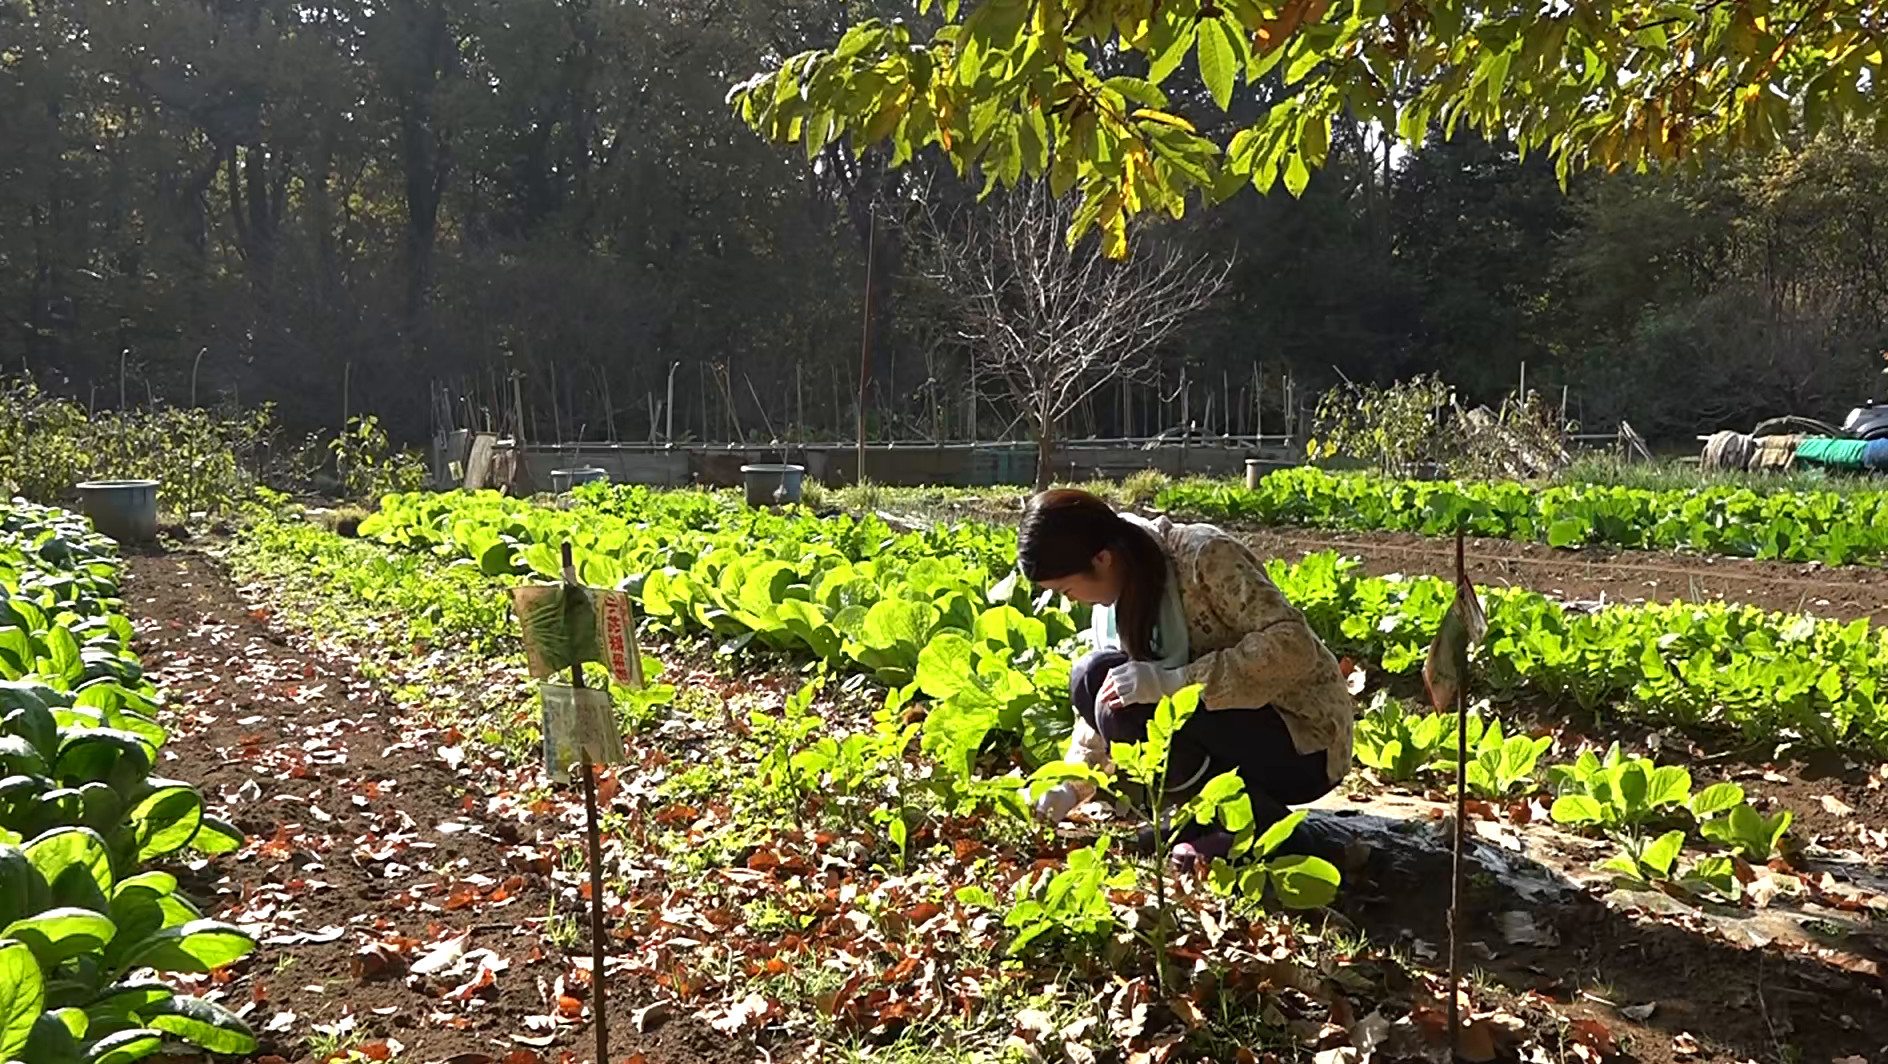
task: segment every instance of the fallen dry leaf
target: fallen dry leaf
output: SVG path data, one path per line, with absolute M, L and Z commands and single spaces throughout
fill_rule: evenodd
M 406 971 L 407 963 L 398 946 L 383 942 L 367 942 L 362 945 L 349 963 L 355 980 L 364 982 L 376 979 L 398 977 Z
M 1458 1054 L 1461 1059 L 1476 1064 L 1485 1064 L 1496 1059 L 1497 1053 L 1494 1026 L 1481 1021 L 1472 1021 L 1462 1028 L 1458 1045 Z
M 488 951 L 481 950 L 474 954 L 468 954 L 466 960 L 470 961 L 475 956 L 484 955 L 479 957 L 477 970 L 467 982 L 457 987 L 446 995 L 447 999 L 459 1002 L 467 1002 L 476 996 L 482 996 L 484 992 L 495 987 L 497 973 L 507 967 L 507 963 Z
M 456 969 L 458 963 L 465 954 L 470 938 L 470 931 L 438 944 L 423 957 L 411 965 L 411 972 L 424 976 L 439 974 Z
M 1389 1039 L 1393 1022 L 1381 1012 L 1372 1012 L 1351 1028 L 1352 1043 L 1367 1057 L 1375 1053 L 1376 1049 Z
M 1682 1057 L 1697 1056 L 1701 1051 L 1701 1047 L 1696 1038 L 1688 1032 L 1681 1032 L 1673 1038 L 1673 1051 L 1675 1055 Z
M 756 993 L 751 993 L 725 1015 L 710 1022 L 713 1029 L 727 1035 L 735 1035 L 759 1026 L 775 1011 L 775 1006 L 764 997 Z
M 638 1033 L 647 1033 L 652 1023 L 658 1025 L 665 1020 L 666 1003 L 658 1002 L 633 1011 L 631 1015 L 632 1023 Z
M 1344 675 L 1349 693 L 1353 696 L 1361 695 L 1367 683 L 1367 677 L 1364 669 L 1350 658 L 1346 657 L 1340 660 L 1340 673 Z
M 1206 1018 L 1196 1003 L 1186 997 L 1177 997 L 1170 1002 L 1170 1007 L 1176 1016 L 1189 1028 L 1198 1028 L 1204 1026 L 1206 1022 Z
M 1854 814 L 1854 809 L 1839 799 L 1831 795 L 1819 795 L 1818 800 L 1824 809 L 1833 816 L 1846 817 Z
M 1121 988 L 1116 994 L 1109 1007 L 1110 1032 L 1117 1041 L 1127 1042 L 1139 1037 L 1146 1026 L 1150 992 L 1144 979 L 1136 979 Z
M 1570 1027 L 1570 1034 L 1575 1042 L 1590 1049 L 1601 1059 L 1609 1058 L 1617 1054 L 1617 1043 L 1611 1029 L 1596 1019 L 1584 1018 L 1573 1021 Z
M 1166 1064 L 1174 1058 L 1185 1039 L 1185 1035 L 1180 1033 L 1169 1033 L 1157 1037 L 1147 1050 L 1130 1053 L 1127 1059 L 1130 1064 Z
M 1018 1012 L 1013 1018 L 1014 1029 L 1013 1033 L 1031 1044 L 1047 1039 L 1056 1033 L 1055 1023 L 1047 1013 L 1039 1010 L 1027 1009 Z
M 1551 925 L 1541 926 L 1530 913 L 1519 911 L 1507 911 L 1497 914 L 1496 924 L 1505 941 L 1512 945 L 1523 945 L 1550 948 L 1558 946 L 1560 942 L 1559 934 Z

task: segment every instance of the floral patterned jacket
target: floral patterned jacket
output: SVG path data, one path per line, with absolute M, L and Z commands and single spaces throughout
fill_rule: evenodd
M 1154 533 L 1173 565 L 1188 630 L 1189 663 L 1183 669 L 1187 685 L 1203 684 L 1201 712 L 1227 708 L 1275 707 L 1299 752 L 1325 751 L 1330 781 L 1339 782 L 1351 766 L 1355 704 L 1336 659 L 1311 628 L 1301 612 L 1289 603 L 1248 548 L 1217 527 L 1204 524 L 1176 524 L 1163 517 L 1154 523 Z M 1066 758 L 1105 770 L 1110 764 L 1107 742 L 1078 716 Z

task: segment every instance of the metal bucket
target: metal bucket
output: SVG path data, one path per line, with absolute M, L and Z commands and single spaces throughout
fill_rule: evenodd
M 749 506 L 762 506 L 796 504 L 801 501 L 805 467 L 797 464 L 749 464 L 741 466 L 746 501 Z
M 567 492 L 576 485 L 586 483 L 608 480 L 607 470 L 592 466 L 552 470 L 551 475 L 553 492 L 559 494 Z
M 83 482 L 77 485 L 83 510 L 98 531 L 121 543 L 145 543 L 156 539 L 158 522 L 156 493 L 160 482 L 153 480 L 102 480 Z

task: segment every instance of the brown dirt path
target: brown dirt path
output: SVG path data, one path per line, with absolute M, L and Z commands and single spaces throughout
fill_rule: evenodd
M 594 1058 L 585 970 L 545 933 L 554 893 L 575 898 L 578 874 L 553 861 L 556 840 L 574 838 L 544 800 L 520 797 L 518 774 L 470 762 L 456 735 L 407 718 L 349 661 L 333 652 L 300 646 L 272 624 L 268 606 L 250 602 L 211 557 L 179 552 L 128 557 L 124 594 L 146 668 L 169 697 L 167 774 L 191 780 L 250 837 L 241 853 L 211 863 L 190 883 L 208 909 L 251 930 L 264 943 L 223 988 L 261 1036 L 260 1061 L 322 1061 L 355 1048 L 371 1060 L 451 1061 L 455 1064 L 569 1064 Z M 629 1021 L 630 1003 L 612 1000 L 613 1058 L 664 1064 L 730 1059 L 685 1021 L 638 1035 Z M 556 936 L 587 958 L 586 938 Z M 559 900 L 557 912 L 576 915 L 575 901 Z

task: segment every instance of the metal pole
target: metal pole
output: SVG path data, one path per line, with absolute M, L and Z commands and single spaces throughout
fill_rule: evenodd
M 969 392 L 967 399 L 967 427 L 968 439 L 974 451 L 978 438 L 978 426 L 979 404 L 977 374 L 977 359 L 973 350 L 967 358 L 968 366 Z
M 598 804 L 594 770 L 586 749 L 581 765 L 581 778 L 586 814 L 586 827 L 591 898 L 592 968 L 593 1005 L 598 1064 L 609 1064 L 605 974 L 605 941 Z M 575 589 L 576 583 L 571 544 L 566 540 L 561 546 L 563 577 L 567 589 Z M 585 686 L 581 663 L 573 663 L 569 669 L 572 688 L 582 690 Z
M 857 441 L 855 483 L 863 484 L 866 478 L 865 450 L 866 444 L 866 403 L 869 368 L 873 273 L 875 266 L 876 234 L 876 209 L 868 205 L 870 220 L 868 240 L 868 257 L 864 299 L 859 390 L 857 408 Z
M 1184 478 L 1186 474 L 1191 432 L 1190 387 L 1188 368 L 1183 365 L 1181 373 L 1180 390 L 1181 413 L 1180 418 L 1181 442 L 1179 467 L 1175 474 L 1176 479 Z
M 1452 844 L 1451 897 L 1447 924 L 1449 933 L 1448 952 L 1449 975 L 1447 1012 L 1452 1060 L 1460 1060 L 1460 970 L 1461 906 L 1464 877 L 1466 743 L 1467 677 L 1465 673 L 1457 678 L 1456 705 L 1457 722 L 1455 804 Z M 1458 591 L 1465 580 L 1465 527 L 1458 525 L 1456 539 L 1456 580 Z
M 514 406 L 515 432 L 515 441 L 521 452 L 526 439 L 526 426 L 525 409 L 522 400 L 521 380 L 522 375 L 518 370 L 513 370 L 511 376 Z
M 1255 362 L 1253 371 L 1254 375 L 1253 393 L 1254 397 L 1254 432 L 1255 440 L 1263 437 L 1263 392 L 1261 372 L 1259 365 Z

